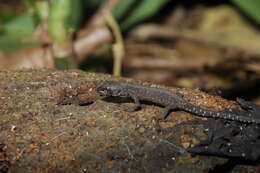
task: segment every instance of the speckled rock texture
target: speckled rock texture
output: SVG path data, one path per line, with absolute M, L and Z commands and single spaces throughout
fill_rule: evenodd
M 141 110 L 134 112 L 125 111 L 126 107 L 133 106 L 132 102 L 126 99 L 101 99 L 95 89 L 105 80 L 112 80 L 125 81 L 162 88 L 183 94 L 185 98 L 192 103 L 209 109 L 220 110 L 226 108 L 236 108 L 238 104 L 202 92 L 198 90 L 163 87 L 129 79 L 116 79 L 108 75 L 89 73 L 75 70 L 67 71 L 45 70 L 0 71 L 0 172 L 36 173 L 79 172 L 101 172 L 105 173 L 120 172 L 149 172 L 153 173 L 160 172 L 195 172 L 207 172 L 223 164 L 228 163 L 228 159 L 217 157 L 192 155 L 185 152 L 185 148 L 193 146 L 199 142 L 195 136 L 204 136 L 203 126 L 198 123 L 185 123 L 193 120 L 204 119 L 182 111 L 172 112 L 166 122 L 157 122 L 154 118 L 160 114 L 163 108 L 156 105 L 145 105 Z M 260 172 L 259 166 L 236 166 L 236 172 Z

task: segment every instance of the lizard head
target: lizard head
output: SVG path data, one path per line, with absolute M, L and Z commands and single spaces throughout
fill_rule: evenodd
M 113 81 L 108 81 L 110 82 L 106 82 L 97 89 L 98 92 L 100 96 L 120 96 L 122 97 L 127 96 L 126 92 L 124 91 L 124 87 L 122 83 Z

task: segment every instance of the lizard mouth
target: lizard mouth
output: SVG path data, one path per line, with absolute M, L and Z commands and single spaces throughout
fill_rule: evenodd
M 98 92 L 100 96 L 109 96 L 109 91 L 107 89 L 100 87 L 102 88 L 98 88 L 97 91 Z

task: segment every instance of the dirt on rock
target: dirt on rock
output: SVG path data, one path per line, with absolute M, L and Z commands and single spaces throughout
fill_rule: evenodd
M 194 123 L 184 123 L 202 118 L 180 111 L 171 113 L 167 122 L 157 122 L 153 119 L 160 114 L 163 108 L 155 105 L 145 105 L 143 109 L 135 112 L 127 112 L 124 108 L 134 104 L 122 99 L 122 103 L 115 101 L 108 101 L 100 98 L 95 90 L 103 80 L 111 80 L 128 81 L 141 84 L 148 84 L 130 79 L 116 79 L 108 75 L 89 73 L 75 70 L 65 71 L 47 70 L 40 70 L 0 71 L 0 172 L 47 172 L 144 172 L 207 172 L 218 165 L 222 165 L 228 161 L 224 158 L 204 156 L 193 156 L 185 151 L 185 148 L 193 146 L 198 143 L 197 139 L 188 133 L 192 133 L 200 136 L 204 136 L 203 125 Z M 152 85 L 158 87 L 181 93 L 187 99 L 194 104 L 217 110 L 238 107 L 235 103 L 218 97 L 209 95 L 198 90 L 174 88 Z M 246 170 L 250 168 L 244 167 L 240 169 Z M 257 167 L 249 167 L 255 171 Z

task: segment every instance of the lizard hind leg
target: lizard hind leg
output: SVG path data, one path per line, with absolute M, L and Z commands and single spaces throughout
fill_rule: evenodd
M 157 120 L 166 120 L 166 119 L 172 110 L 176 110 L 178 107 L 175 105 L 170 105 L 165 107 L 163 112 L 162 112 L 160 116 L 159 114 L 159 118 L 158 116 Z

